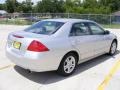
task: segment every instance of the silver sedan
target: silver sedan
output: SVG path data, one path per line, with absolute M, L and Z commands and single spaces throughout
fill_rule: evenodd
M 6 49 L 6 54 L 9 59 L 17 65 L 23 68 L 27 69 L 31 71 L 39 72 L 55 70 L 60 74 L 66 76 L 70 75 L 71 74 L 75 71 L 76 66 L 81 63 L 89 60 L 96 57 L 107 53 L 110 55 L 114 55 L 116 51 L 117 47 L 117 37 L 108 31 L 104 30 L 101 26 L 94 22 L 89 20 L 73 19 L 48 19 L 36 23 L 29 27 L 24 30 L 10 33 L 8 37 Z

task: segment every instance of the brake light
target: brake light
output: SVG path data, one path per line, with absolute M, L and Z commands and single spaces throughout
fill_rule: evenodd
M 14 37 L 19 38 L 25 38 L 23 36 L 15 35 L 13 35 Z
M 37 52 L 42 52 L 49 51 L 49 49 L 44 45 L 40 42 L 35 40 L 33 40 L 27 49 L 27 50 Z

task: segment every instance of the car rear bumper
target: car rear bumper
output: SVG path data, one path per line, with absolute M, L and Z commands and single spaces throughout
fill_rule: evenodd
M 7 47 L 6 50 L 6 54 L 9 59 L 14 63 L 19 66 L 25 69 L 29 69 L 30 71 L 41 72 L 46 71 L 57 70 L 60 63 L 61 59 L 58 54 L 57 56 L 55 53 L 46 52 L 44 53 L 45 52 L 37 53 L 28 51 L 23 54 L 23 55 L 16 52 L 16 53 L 12 51 L 12 50 Z

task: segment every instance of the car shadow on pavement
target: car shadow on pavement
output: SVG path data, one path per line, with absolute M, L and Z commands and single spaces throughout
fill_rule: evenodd
M 61 81 L 62 80 L 66 79 L 79 74 L 93 67 L 97 66 L 97 65 L 106 61 L 110 59 L 111 58 L 115 58 L 116 55 L 120 53 L 120 51 L 117 51 L 115 55 L 113 56 L 106 55 L 106 54 L 93 59 L 89 61 L 83 63 L 79 65 L 78 66 L 75 73 L 72 75 L 68 77 L 61 76 L 56 73 L 55 71 L 47 72 L 35 72 L 29 73 L 28 70 L 26 70 L 18 66 L 15 66 L 14 69 L 21 75 L 28 79 L 40 84 L 44 84 L 45 85 Z

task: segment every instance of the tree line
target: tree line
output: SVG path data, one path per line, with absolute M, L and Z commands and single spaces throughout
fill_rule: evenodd
M 71 13 L 88 14 L 109 14 L 117 11 L 120 10 L 120 0 L 42 0 L 38 1 L 35 5 L 31 0 L 26 0 L 22 2 L 21 3 L 16 0 L 5 0 L 7 1 L 4 4 L 0 4 L 0 10 L 5 10 L 9 13 L 19 12 L 24 13 L 32 13 L 30 12 L 35 13 Z

